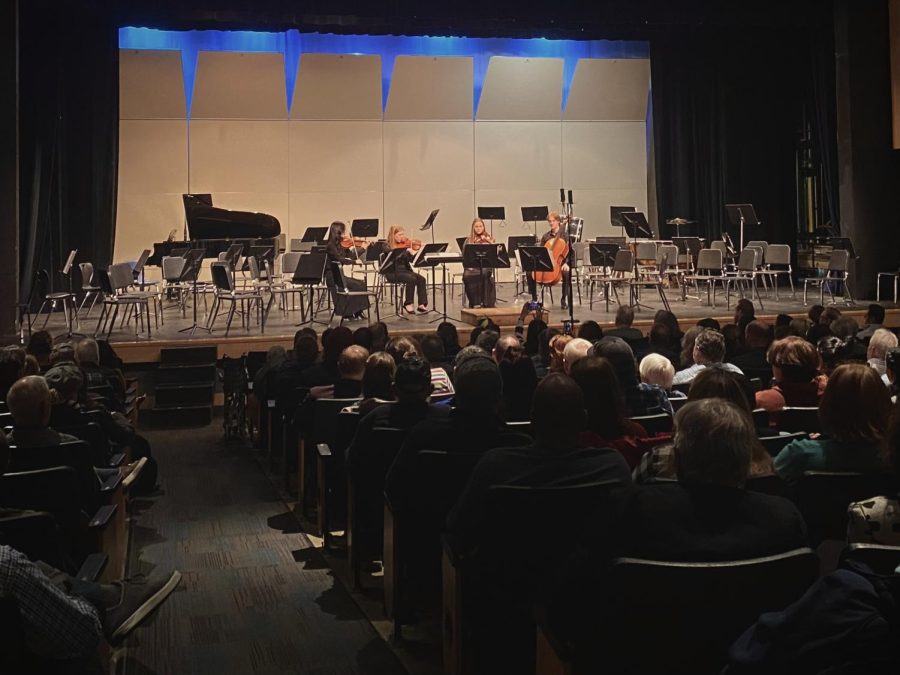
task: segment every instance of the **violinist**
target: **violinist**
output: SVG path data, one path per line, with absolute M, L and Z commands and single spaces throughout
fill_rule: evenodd
M 477 268 L 464 268 L 463 278 L 466 294 L 470 307 L 475 307 L 481 305 L 485 307 L 494 307 L 496 303 L 496 289 L 493 277 L 493 269 L 481 269 Z M 480 218 L 475 218 L 472 223 L 469 237 L 465 240 L 465 244 L 494 244 L 496 240 L 486 231 L 484 223 Z
M 562 228 L 559 213 L 551 211 L 547 217 L 549 229 L 541 238 L 540 245 L 547 247 L 549 242 L 556 239 L 564 241 L 568 244 L 568 253 L 560 266 L 562 275 L 562 294 L 561 307 L 566 310 L 571 287 L 571 267 L 574 266 L 575 252 L 566 229 Z M 532 297 L 536 299 L 536 284 L 530 271 L 528 277 L 528 284 Z
M 355 261 L 342 243 L 346 238 L 346 226 L 344 222 L 336 221 L 330 225 L 326 246 L 326 258 L 325 281 L 327 287 L 333 291 L 335 287 L 331 266 L 335 262 L 342 264 L 351 264 Z M 362 318 L 369 304 L 368 297 L 364 296 L 340 296 L 332 293 L 332 300 L 334 304 L 335 314 L 345 317 Z M 362 280 L 345 277 L 344 282 L 347 291 L 366 291 L 366 283 Z
M 425 314 L 428 310 L 427 284 L 425 277 L 415 272 L 411 266 L 412 257 L 411 250 L 418 250 L 422 243 L 408 237 L 401 226 L 395 224 L 389 228 L 386 242 L 382 244 L 385 252 L 401 248 L 406 249 L 406 253 L 396 257 L 394 263 L 390 269 L 384 271 L 385 278 L 392 283 L 405 284 L 404 312 L 411 315 L 417 311 Z M 414 295 L 418 296 L 418 308 L 414 304 Z

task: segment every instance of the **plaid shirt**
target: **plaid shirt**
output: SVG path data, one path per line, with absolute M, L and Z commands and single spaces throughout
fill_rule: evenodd
M 653 448 L 642 456 L 640 462 L 633 472 L 632 477 L 634 483 L 639 484 L 661 479 L 672 480 L 676 479 L 673 463 L 673 446 L 670 442 Z
M 665 391 L 660 386 L 640 382 L 637 386 L 625 389 L 626 416 L 630 417 L 651 415 L 665 412 L 673 415 L 672 406 Z
M 97 647 L 103 632 L 97 610 L 85 600 L 68 594 L 50 582 L 47 576 L 21 553 L 7 546 L 0 546 L 0 596 L 13 599 L 18 607 L 27 644 L 31 651 L 45 658 L 58 659 L 78 658 L 91 655 Z

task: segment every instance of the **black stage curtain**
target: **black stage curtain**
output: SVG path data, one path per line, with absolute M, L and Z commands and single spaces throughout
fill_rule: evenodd
M 698 220 L 697 235 L 715 239 L 727 230 L 737 245 L 739 229 L 728 224 L 725 203 L 753 203 L 763 226 L 745 229 L 745 238 L 790 243 L 795 240 L 797 204 L 796 148 L 805 112 L 814 125 L 814 137 L 825 143 L 819 157 L 828 164 L 824 188 L 833 217 L 837 212 L 836 155 L 835 148 L 833 63 L 828 81 L 829 61 L 823 51 L 829 48 L 828 42 L 796 29 L 724 31 L 700 28 L 687 32 L 651 38 L 652 105 L 657 194 L 660 221 L 677 216 Z
M 58 274 L 71 248 L 80 250 L 75 262 L 89 261 L 103 268 L 111 262 L 115 219 L 118 144 L 118 35 L 111 3 L 105 2 L 69 4 L 38 0 L 20 3 L 20 237 L 20 293 L 22 300 L 29 299 L 36 272 L 46 268 L 58 289 L 62 283 Z M 77 287 L 82 280 L 76 270 L 71 280 Z

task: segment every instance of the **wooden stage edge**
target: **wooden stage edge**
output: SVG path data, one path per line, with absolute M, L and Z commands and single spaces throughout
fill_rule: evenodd
M 159 361 L 161 349 L 200 346 L 216 346 L 219 358 L 226 356 L 235 358 L 251 351 L 265 351 L 277 344 L 291 350 L 295 328 L 291 332 L 224 336 L 218 335 L 176 339 L 122 340 L 114 338 L 111 342 L 120 358 L 127 364 L 153 364 Z M 408 327 L 389 327 L 391 336 L 414 336 L 434 331 L 437 324 L 417 323 Z M 893 328 L 900 327 L 900 308 L 886 308 L 885 326 Z M 854 317 L 861 325 L 866 311 L 866 303 L 860 302 L 855 309 L 841 308 L 842 314 Z M 734 312 L 718 308 L 712 308 L 710 315 L 724 325 L 732 322 Z M 457 325 L 461 345 L 467 344 L 473 325 Z M 555 308 L 551 310 L 549 326 L 559 328 L 562 324 L 562 310 Z M 653 323 L 651 318 L 635 320 L 633 326 L 646 334 Z M 756 318 L 774 324 L 776 313 L 760 313 Z M 679 317 L 684 329 L 695 324 L 698 319 L 694 317 Z M 600 320 L 595 319 L 603 329 L 614 327 L 612 319 Z M 514 330 L 514 323 L 501 326 L 501 333 L 510 335 Z M 806 308 L 798 306 L 791 312 L 797 316 L 805 316 Z M 473 310 L 480 317 L 492 314 L 491 310 Z M 353 330 L 365 324 L 352 323 L 347 326 Z M 315 327 L 320 334 L 325 327 Z

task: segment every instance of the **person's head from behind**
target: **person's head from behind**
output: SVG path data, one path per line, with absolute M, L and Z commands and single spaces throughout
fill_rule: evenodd
M 507 359 L 512 360 L 516 359 L 524 350 L 518 337 L 514 336 L 503 336 L 497 340 L 492 351 L 492 355 L 494 359 L 498 364 Z
M 391 338 L 388 342 L 384 351 L 386 351 L 393 357 L 395 362 L 398 366 L 406 358 L 414 356 L 422 357 L 421 348 L 417 341 L 410 337 L 402 336 Z
M 341 353 L 348 347 L 353 344 L 353 338 L 351 330 L 345 326 L 338 326 L 328 332 L 327 336 L 323 334 L 323 362 L 326 364 L 336 364 Z
M 737 303 L 735 307 L 734 318 L 733 320 L 736 325 L 745 325 L 755 319 L 755 309 L 753 304 L 748 298 L 741 298 Z
M 749 384 L 741 375 L 727 371 L 722 368 L 707 368 L 699 372 L 692 382 L 688 394 L 688 399 L 692 401 L 713 398 L 718 398 L 726 400 L 736 405 L 748 415 L 752 415 L 752 407 L 750 403 L 752 395 Z
M 620 435 L 624 432 L 625 411 L 623 394 L 619 386 L 615 371 L 608 360 L 600 356 L 590 355 L 577 361 L 571 370 L 571 376 L 581 389 L 588 418 L 588 428 L 607 438 L 613 438 Z
M 474 344 L 484 350 L 491 355 L 500 337 L 499 331 L 488 329 L 481 331 Z
M 672 389 L 675 372 L 675 368 L 669 359 L 657 353 L 650 353 L 641 360 L 639 367 L 640 378 L 643 383 L 644 383 L 658 386 L 667 391 Z
M 318 358 L 319 348 L 317 337 L 302 333 L 298 331 L 294 338 L 293 351 L 293 357 L 296 362 L 304 366 L 310 365 Z
M 581 324 L 578 333 L 578 337 L 587 340 L 592 344 L 603 337 L 603 331 L 599 324 L 595 321 L 591 320 L 587 320 Z
M 879 304 L 873 303 L 868 305 L 867 312 L 863 322 L 866 324 L 882 325 L 884 323 L 885 315 L 885 308 Z
M 445 361 L 446 356 L 444 343 L 440 336 L 436 333 L 431 333 L 423 336 L 420 340 L 420 344 L 423 355 L 430 363 L 441 363 Z
M 681 340 L 680 366 L 685 368 L 694 364 L 693 355 L 693 351 L 696 337 L 705 329 L 699 326 L 694 326 L 687 330 Z
M 51 409 L 51 400 L 49 387 L 42 376 L 26 376 L 13 384 L 8 393 L 6 402 L 13 419 L 14 427 L 29 428 L 39 428 L 48 426 Z
M 880 328 L 875 331 L 870 339 L 869 345 L 867 351 L 867 358 L 884 360 L 888 351 L 898 347 L 898 337 L 892 332 L 884 328 Z
M 69 342 L 60 342 L 53 346 L 49 359 L 50 366 L 64 363 L 76 363 L 76 355 L 74 346 Z
M 24 373 L 26 355 L 25 350 L 17 346 L 8 346 L 0 349 L 0 400 L 5 400 L 7 394 L 12 384 L 22 377 Z
M 375 324 L 370 326 L 372 333 L 372 351 L 384 351 L 386 345 L 389 339 L 390 339 L 388 327 L 384 322 L 378 322 Z
M 393 357 L 386 352 L 375 352 L 368 357 L 362 382 L 362 393 L 364 398 L 375 398 L 383 400 L 391 400 L 393 396 L 393 384 L 396 368 Z
M 570 377 L 561 373 L 551 373 L 544 378 L 535 389 L 531 412 L 531 424 L 536 442 L 541 448 L 567 450 L 574 448 L 578 434 L 586 428 L 587 420 L 584 397 L 581 387 Z
M 718 320 L 711 317 L 707 317 L 698 321 L 696 325 L 701 328 L 709 329 L 717 331 L 721 331 L 721 326 Z
M 807 313 L 807 317 L 811 324 L 815 325 L 819 323 L 821 316 L 825 309 L 823 305 L 815 305 L 811 306 Z
M 820 374 L 822 363 L 819 353 L 815 347 L 803 338 L 796 336 L 790 336 L 772 343 L 768 351 L 767 358 L 772 367 L 774 380 L 778 383 L 804 384 L 810 382 Z
M 673 339 L 670 327 L 663 323 L 654 323 L 651 327 L 648 334 L 648 342 L 650 349 L 670 349 Z
M 715 485 L 729 487 L 742 487 L 749 476 L 754 448 L 759 442 L 751 421 L 746 412 L 731 402 L 720 398 L 708 398 L 689 402 L 676 413 L 674 421 L 674 441 L 673 458 L 678 480 L 687 483 Z
M 744 341 L 747 347 L 751 349 L 766 349 L 769 345 L 771 341 L 771 331 L 768 324 L 759 320 L 754 320 L 746 325 L 744 332 Z
M 459 351 L 460 347 L 458 333 L 456 326 L 448 321 L 444 321 L 437 326 L 436 333 L 442 341 L 445 355 L 452 355 Z
M 627 305 L 619 305 L 618 309 L 617 309 L 614 322 L 616 327 L 631 327 L 634 319 L 634 312 L 633 308 Z
M 267 350 L 265 362 L 267 365 L 276 366 L 284 362 L 287 356 L 287 352 L 283 346 L 279 345 L 273 345 Z
M 526 332 L 525 348 L 527 353 L 531 356 L 539 354 L 541 350 L 540 345 L 542 332 L 547 330 L 547 325 L 542 319 L 533 319 L 528 325 Z
M 454 368 L 458 368 L 461 364 L 470 358 L 482 358 L 486 356 L 490 357 L 490 355 L 478 346 L 474 345 L 468 345 L 462 348 L 457 354 L 454 360 Z
M 818 340 L 816 344 L 816 348 L 820 356 L 824 373 L 830 375 L 833 370 L 842 363 L 848 360 L 849 350 L 847 343 L 841 339 L 832 335 L 828 335 Z
M 482 352 L 481 354 L 474 354 L 457 363 L 454 372 L 454 385 L 455 391 L 454 402 L 456 409 L 467 414 L 484 417 L 493 417 L 497 415 L 503 394 L 502 381 L 497 365 L 489 355 Z
M 859 442 L 878 443 L 882 441 L 891 407 L 890 394 L 876 371 L 867 365 L 854 363 L 838 366 L 830 376 L 819 407 L 819 417 L 822 431 L 831 438 L 840 442 Z
M 412 401 L 425 401 L 431 395 L 433 388 L 431 381 L 431 367 L 427 360 L 418 356 L 410 356 L 397 365 L 394 382 L 394 389 L 397 400 L 401 402 Z
M 818 323 L 825 325 L 830 327 L 835 320 L 841 317 L 841 312 L 835 307 L 829 306 L 821 312 Z
M 606 358 L 614 369 L 619 385 L 623 390 L 638 386 L 638 374 L 633 351 L 626 341 L 614 336 L 608 336 L 595 343 L 591 351 L 594 355 Z
M 859 326 L 854 318 L 849 316 L 840 316 L 831 323 L 830 327 L 833 334 L 845 341 L 854 339 L 859 330 Z
M 77 363 L 82 366 L 99 366 L 100 361 L 99 346 L 96 340 L 92 338 L 84 338 L 76 344 L 75 348 Z
M 679 322 L 675 314 L 670 311 L 664 310 L 659 310 L 654 316 L 654 324 L 662 324 L 667 326 L 673 339 L 681 333 Z
M 56 393 L 57 401 L 64 402 L 76 401 L 84 384 L 84 378 L 81 370 L 77 365 L 69 363 L 65 363 L 51 367 L 45 374 L 44 378 L 49 388 Z
M 574 364 L 587 355 L 592 348 L 592 343 L 585 339 L 581 338 L 575 338 L 567 343 L 563 351 L 563 356 L 564 372 L 571 375 L 571 370 Z
M 571 335 L 557 334 L 550 339 L 550 349 L 551 355 L 549 367 L 550 371 L 555 372 L 564 372 L 565 368 L 564 352 L 567 344 L 574 339 Z
M 356 329 L 353 333 L 353 343 L 370 351 L 372 350 L 373 338 L 372 329 L 367 326 L 363 326 Z
M 774 325 L 776 328 L 782 326 L 786 326 L 790 324 L 793 319 L 793 316 L 783 313 L 779 313 L 776 317 Z
M 892 407 L 890 417 L 885 434 L 884 444 L 882 450 L 882 455 L 886 469 L 893 478 L 895 484 L 900 484 L 900 401 Z
M 698 334 L 695 340 L 692 354 L 694 363 L 708 366 L 722 362 L 725 354 L 725 340 L 723 334 L 716 330 L 708 329 Z
M 499 370 L 503 384 L 503 393 L 507 420 L 523 420 L 528 419 L 534 390 L 537 385 L 538 380 L 534 364 L 531 358 L 527 356 L 522 348 L 518 347 L 513 350 L 507 351 L 505 358 L 498 365 Z
M 558 329 L 548 327 L 541 331 L 538 342 L 538 352 L 540 360 L 543 365 L 548 367 L 551 363 L 554 352 L 551 346 L 552 341 L 556 336 L 561 334 Z
M 31 333 L 26 349 L 27 353 L 36 357 L 41 365 L 45 364 L 49 361 L 49 357 L 52 349 L 53 341 L 52 337 L 48 331 L 42 330 Z
M 364 373 L 366 361 L 369 356 L 369 352 L 363 347 L 356 345 L 351 345 L 343 350 L 339 356 L 337 364 L 339 376 L 345 380 L 351 380 L 362 381 Z

